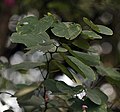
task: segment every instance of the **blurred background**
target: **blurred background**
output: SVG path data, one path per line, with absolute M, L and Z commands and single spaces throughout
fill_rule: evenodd
M 21 20 L 23 17 L 33 15 L 37 16 L 39 18 L 43 17 L 48 12 L 55 14 L 60 20 L 65 21 L 71 21 L 79 23 L 83 26 L 81 27 L 86 27 L 84 23 L 83 22 L 83 17 L 86 17 L 90 19 L 95 23 L 104 25 L 112 29 L 114 33 L 114 35 L 110 36 L 106 36 L 102 35 L 104 38 L 101 40 L 95 40 L 89 43 L 98 51 L 98 52 L 101 56 L 101 59 L 105 66 L 116 67 L 119 71 L 120 63 L 120 12 L 120 0 L 1 0 L 0 3 L 0 60 L 4 62 L 10 62 L 11 64 L 15 64 L 25 61 L 23 60 L 28 60 L 37 61 L 37 59 L 43 54 L 39 52 L 38 52 L 34 54 L 31 56 L 25 57 L 23 56 L 24 52 L 22 52 L 24 46 L 18 44 L 14 44 L 10 42 L 10 37 L 12 33 L 16 31 L 16 26 L 17 22 Z M 38 77 L 39 77 L 40 72 L 36 69 L 37 70 L 29 70 L 29 74 L 31 74 L 35 71 Z M 21 82 L 20 78 L 22 77 L 18 75 L 18 80 L 15 80 L 14 84 L 15 83 Z M 34 81 L 32 80 L 34 76 L 31 76 L 31 80 L 30 78 L 29 81 Z M 106 89 L 107 88 L 111 85 L 105 85 Z M 6 72 L 11 72 L 8 70 L 3 74 L 7 74 Z M 120 108 L 118 103 L 116 108 Z M 22 83 L 26 82 L 22 79 Z M 14 73 L 14 75 L 16 74 L 18 73 Z M 105 89 L 104 87 L 101 89 Z

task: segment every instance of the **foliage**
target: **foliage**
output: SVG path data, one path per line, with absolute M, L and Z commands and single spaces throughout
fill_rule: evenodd
M 34 83 L 30 85 L 21 85 L 23 84 L 15 85 L 16 91 L 15 95 L 18 99 L 20 105 L 25 111 L 40 112 L 60 112 L 64 111 L 75 112 L 86 112 L 84 111 L 91 112 L 95 111 L 102 112 L 107 112 L 107 96 L 98 89 L 94 84 L 94 82 L 97 82 L 98 74 L 110 78 L 114 80 L 120 80 L 120 74 L 114 69 L 107 68 L 102 65 L 100 59 L 99 55 L 95 53 L 95 51 L 90 49 L 88 41 L 95 39 L 100 39 L 103 37 L 99 34 L 109 35 L 113 34 L 112 30 L 104 26 L 95 24 L 91 21 L 84 17 L 83 20 L 91 29 L 82 29 L 81 25 L 77 23 L 69 22 L 62 22 L 53 15 L 49 13 L 41 19 L 39 21 L 38 18 L 33 16 L 27 17 L 22 19 L 17 25 L 17 31 L 11 35 L 11 39 L 13 43 L 18 43 L 23 44 L 27 47 L 25 49 L 26 55 L 33 53 L 37 51 L 42 51 L 47 60 L 43 62 L 32 63 L 34 62 L 26 62 L 14 65 L 9 65 L 9 68 L 15 69 L 17 71 L 26 70 L 30 68 L 37 68 L 46 70 L 48 72 L 44 75 L 42 74 L 44 81 Z M 53 76 L 59 73 L 67 75 L 77 86 L 72 86 L 68 85 L 64 82 L 55 80 Z M 76 96 L 82 92 L 85 91 L 86 95 L 80 99 Z M 91 85 L 86 85 L 84 80 L 89 81 Z M 49 59 L 47 54 L 51 54 Z M 37 94 L 34 93 L 37 92 Z M 83 107 L 86 106 L 86 108 Z

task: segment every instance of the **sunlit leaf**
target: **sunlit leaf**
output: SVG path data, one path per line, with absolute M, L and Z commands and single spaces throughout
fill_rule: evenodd
M 50 40 L 50 38 L 48 34 L 44 32 L 43 32 L 39 34 L 31 33 L 27 34 L 23 34 L 23 35 L 17 33 L 13 33 L 11 37 L 12 42 L 15 43 L 20 43 L 26 45 L 28 47 L 30 47 L 45 43 L 46 41 Z
M 69 40 L 73 40 L 74 39 L 80 34 L 82 30 L 80 25 L 79 24 L 75 24 L 74 22 L 74 24 L 66 22 L 67 23 L 63 22 L 65 23 L 60 22 L 55 24 L 54 25 L 54 29 L 53 27 L 52 31 L 54 34 L 55 35 L 59 37 L 64 37 Z
M 102 37 L 94 32 L 89 30 L 83 30 L 82 33 L 86 38 L 93 39 L 102 39 Z
M 16 29 L 19 34 L 29 34 L 29 33 L 33 32 L 34 28 L 35 30 L 36 25 L 38 22 L 38 18 L 34 16 L 29 16 L 31 17 L 27 17 L 23 18 L 19 23 L 18 21 L 17 28 Z
M 92 21 L 85 17 L 83 17 L 83 21 L 94 30 L 98 32 L 99 32 L 99 29 Z
M 97 25 L 98 29 L 99 27 L 99 32 L 97 32 L 103 34 L 108 35 L 113 35 L 113 31 L 109 28 L 105 26 L 101 25 Z
M 48 17 L 46 14 L 46 16 L 42 18 L 41 18 L 39 21 L 37 17 L 33 16 L 23 18 L 18 24 L 17 26 L 17 30 L 19 33 L 20 34 L 26 34 L 31 33 L 31 32 L 36 34 L 44 32 L 50 27 L 51 27 L 52 23 L 53 25 L 54 19 L 52 15 L 48 15 Z
M 60 47 L 58 47 L 57 50 L 57 52 L 67 52 L 67 49 Z
M 113 35 L 113 31 L 109 28 L 105 26 L 101 25 L 97 25 L 95 24 L 90 20 L 84 17 L 83 19 L 85 23 L 89 26 L 95 31 L 102 34 L 109 35 Z M 89 34 L 90 34 L 90 33 L 89 32 Z M 95 34 L 94 33 L 94 35 L 95 35 Z
M 41 33 L 45 31 L 50 27 L 51 27 L 54 21 L 54 19 L 52 15 L 47 15 L 49 16 L 46 16 L 39 20 L 39 21 L 36 26 L 34 30 L 35 30 L 35 32 Z

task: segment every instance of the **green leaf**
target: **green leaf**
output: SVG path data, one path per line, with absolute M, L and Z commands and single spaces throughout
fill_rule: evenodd
M 73 94 L 73 91 L 71 87 L 66 84 L 66 83 L 62 81 L 58 81 L 56 84 L 56 86 L 60 92 L 61 91 L 63 93 L 69 94 Z
M 25 54 L 30 54 L 36 52 L 37 51 L 41 51 L 45 53 L 48 52 L 53 52 L 54 50 L 54 53 L 56 49 L 54 47 L 56 46 L 54 46 L 52 41 L 50 40 L 48 41 L 45 42 L 45 43 L 37 45 L 32 47 L 27 48 L 25 49 L 30 50 Z
M 96 90 L 92 89 L 87 89 L 86 93 L 88 98 L 93 102 L 98 105 L 101 105 L 102 101 L 98 94 L 96 94 Z
M 36 34 L 44 32 L 49 28 L 51 27 L 54 21 L 54 19 L 52 15 L 48 15 L 48 17 L 46 14 L 46 16 L 42 18 L 38 21 L 37 17 L 32 16 L 28 17 L 25 18 L 20 21 L 17 26 L 17 32 L 20 34 L 25 34 L 28 33 L 26 34 L 32 33 Z
M 82 61 L 84 63 L 90 66 L 93 65 L 99 65 L 100 63 L 100 56 L 96 54 L 94 54 L 90 52 L 91 53 L 87 53 L 76 51 L 71 51 L 70 53 L 78 59 Z
M 103 104 L 107 103 L 108 99 L 107 95 L 102 92 L 99 88 L 95 88 L 94 91 L 100 98 L 102 103 Z
M 61 112 L 60 109 L 56 108 L 49 108 L 45 111 L 48 112 Z
M 62 72 L 70 78 L 70 79 L 75 81 L 75 80 L 72 74 L 71 73 L 67 68 L 68 67 L 66 67 L 62 64 L 56 61 L 54 61 L 54 64 L 59 67 Z
M 34 95 L 33 95 L 30 99 L 22 101 L 20 103 L 21 107 L 22 105 L 25 106 L 35 106 L 36 108 L 40 106 L 45 104 L 44 99 L 39 93 L 39 97 L 38 97 Z
M 90 100 L 88 99 L 86 99 L 83 103 L 83 105 L 85 105 L 89 108 L 85 109 L 88 111 L 86 112 L 110 112 L 108 111 L 107 110 L 107 105 L 104 103 L 100 105 L 97 105 Z
M 67 52 L 68 50 L 62 47 L 58 47 L 57 50 L 57 52 Z
M 83 91 L 83 87 L 80 85 L 79 85 L 75 87 L 72 87 L 72 89 L 74 92 L 74 94 L 78 94 Z
M 96 25 L 90 20 L 84 17 L 83 19 L 85 23 L 89 26 L 95 31 L 102 34 L 109 35 L 113 35 L 113 31 L 109 28 L 105 26 L 101 25 Z
M 35 62 L 31 62 L 25 61 L 27 62 L 23 62 L 19 64 L 12 65 L 11 68 L 15 70 L 27 70 L 31 68 L 40 67 L 42 67 L 46 65 L 43 63 Z
M 113 79 L 117 81 L 120 81 L 120 73 L 116 70 L 113 68 L 109 67 L 105 67 L 101 65 L 102 66 L 96 66 L 97 69 L 100 74 L 104 76 L 111 77 L 109 78 Z
M 79 38 L 80 39 L 76 39 L 71 43 L 74 45 L 79 48 L 87 50 L 88 48 L 89 50 L 89 44 L 85 39 Z
M 48 90 L 52 92 L 54 94 L 55 93 L 59 93 L 57 94 L 61 93 L 57 87 L 56 86 L 57 81 L 52 79 L 48 79 L 44 81 L 44 84 L 47 89 Z
M 52 30 L 53 34 L 59 37 L 64 37 L 69 40 L 73 40 L 74 39 L 80 34 L 82 30 L 80 25 L 79 24 L 75 24 L 74 22 L 74 24 L 67 22 L 61 23 L 63 22 L 59 22 L 59 23 L 54 24 L 53 28 L 54 27 Z
M 86 77 L 78 67 L 75 63 L 70 60 L 65 54 L 61 53 L 61 55 L 64 59 L 69 65 L 69 66 L 73 67 L 71 68 L 73 69 L 85 78 L 86 78 Z
M 38 21 L 37 17 L 33 16 L 28 17 L 24 18 L 19 22 L 18 23 L 16 29 L 19 34 L 28 34 L 32 32 L 33 32 L 34 28 L 35 28 L 37 23 L 38 23 Z
M 95 73 L 94 72 L 90 67 L 86 65 L 76 58 L 72 56 L 68 56 L 69 59 L 78 67 L 85 76 L 86 78 L 92 81 L 96 79 Z
M 56 95 L 56 98 L 49 101 L 47 107 L 50 108 L 54 108 L 67 107 L 67 103 L 66 102 L 64 98 L 63 100 L 63 98 L 58 96 L 58 98 Z M 52 112 L 53 112 L 53 111 L 52 110 Z M 55 112 L 56 112 L 56 111 L 55 110 Z
M 99 27 L 99 32 L 97 32 L 103 34 L 108 35 L 113 35 L 113 31 L 109 28 L 105 26 L 101 25 L 97 25 L 98 29 Z
M 47 29 L 51 27 L 54 21 L 54 17 L 51 15 L 47 15 L 49 16 L 46 16 L 41 19 L 40 19 L 35 28 L 35 32 L 41 33 L 46 31 Z
M 98 32 L 99 32 L 99 29 L 92 21 L 85 17 L 83 17 L 83 21 L 94 30 Z
M 102 37 L 94 32 L 94 31 L 87 30 L 83 30 L 82 33 L 84 36 L 90 39 L 102 39 Z
M 15 96 L 20 97 L 21 97 L 32 92 L 37 89 L 39 85 L 30 85 L 30 86 L 22 88 L 23 89 L 18 90 L 15 94 Z
M 72 105 L 70 107 L 70 112 L 83 112 L 82 108 L 83 102 L 83 101 L 77 98 L 71 98 L 73 99 L 69 99 L 70 103 L 72 103 Z
M 47 41 L 51 39 L 50 38 L 48 34 L 44 32 L 43 32 L 39 34 L 31 33 L 27 34 L 23 34 L 23 35 L 17 33 L 13 33 L 11 37 L 12 42 L 15 43 L 21 43 L 27 46 L 28 47 L 37 46 L 35 45 L 43 44 Z
M 87 110 L 87 112 L 110 112 L 108 111 L 107 110 L 107 106 L 108 105 L 104 104 L 99 106 L 94 105 L 94 106 L 92 105 L 91 104 Z

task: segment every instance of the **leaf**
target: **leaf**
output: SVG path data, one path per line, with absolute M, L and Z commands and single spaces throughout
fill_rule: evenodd
M 82 30 L 80 25 L 78 24 L 73 23 L 75 24 L 73 24 L 68 22 L 64 22 L 63 24 L 63 22 L 59 22 L 59 23 L 54 24 L 53 29 L 51 30 L 53 33 L 55 35 L 59 37 L 64 37 L 69 40 L 73 40 L 74 39 L 80 34 Z
M 108 99 L 107 95 L 102 92 L 99 88 L 95 88 L 94 91 L 100 98 L 102 102 L 102 104 L 103 104 L 107 103 Z
M 97 25 L 98 29 L 99 27 L 99 32 L 97 32 L 103 34 L 108 35 L 113 35 L 113 31 L 109 28 L 105 26 L 101 25 Z
M 29 48 L 27 49 L 31 49 L 30 53 L 31 52 L 36 50 L 35 49 L 39 50 L 40 48 L 41 52 L 43 49 L 43 52 L 45 48 L 45 52 L 47 48 L 47 52 L 50 48 L 51 49 L 50 41 L 51 42 L 49 35 L 45 32 L 48 28 L 50 28 L 54 21 L 54 19 L 52 15 L 49 15 L 44 17 L 38 21 L 39 20 L 35 17 L 29 17 L 22 19 L 19 23 L 17 27 L 17 33 L 13 33 L 11 37 L 12 42 L 15 43 L 20 43 L 25 45 Z M 53 43 L 52 41 L 51 45 Z M 48 44 L 49 42 L 49 46 Z M 39 49 L 38 48 L 39 46 Z
M 52 15 L 48 15 L 48 17 L 46 14 L 46 16 L 39 20 L 39 21 L 36 26 L 34 31 L 40 33 L 44 32 L 49 28 L 51 27 L 54 21 L 54 19 Z
M 82 108 L 83 102 L 82 100 L 75 98 L 69 99 L 70 103 L 71 103 L 73 104 L 70 106 L 70 112 L 83 112 Z M 74 103 L 72 103 L 72 102 L 73 102 Z
M 50 27 L 51 27 L 54 21 L 54 19 L 52 15 L 48 15 L 48 17 L 46 14 L 46 16 L 42 18 L 38 21 L 37 17 L 32 16 L 24 18 L 18 23 L 17 28 L 17 32 L 20 34 L 25 34 L 28 33 L 26 34 L 32 33 L 36 34 L 44 32 Z
M 90 66 L 93 65 L 99 65 L 100 63 L 100 56 L 96 54 L 88 53 L 81 52 L 77 51 L 71 51 L 70 53 L 78 59 L 84 63 Z
M 88 98 L 93 102 L 98 105 L 101 105 L 102 101 L 98 94 L 96 94 L 96 90 L 92 89 L 87 89 L 86 93 Z
M 22 35 L 17 33 L 13 33 L 11 37 L 12 42 L 15 43 L 21 43 L 27 46 L 28 47 L 30 47 L 45 43 L 46 41 L 50 40 L 50 38 L 48 34 L 44 32 L 43 32 L 39 34 L 30 33 L 28 34 L 24 34 Z
M 53 93 L 61 93 L 57 87 L 56 86 L 57 81 L 52 79 L 48 79 L 44 81 L 44 85 L 47 89 L 48 90 L 52 92 Z
M 84 77 L 85 77 L 84 73 L 83 75 L 81 71 L 77 66 L 77 65 L 74 64 L 67 56 L 62 53 L 61 54 L 61 55 L 64 59 L 69 65 L 69 66 L 73 67 L 71 68 L 73 69 Z
M 95 31 L 102 34 L 109 35 L 113 35 L 113 31 L 109 28 L 105 26 L 101 25 L 96 25 L 90 20 L 84 17 L 83 19 L 85 23 L 89 26 Z
M 85 49 L 85 50 L 89 49 L 89 44 L 85 39 L 79 38 L 80 39 L 76 39 L 71 43 L 74 45 L 78 47 L 78 48 Z
M 107 105 L 105 104 L 98 106 L 92 106 L 94 105 L 89 106 L 89 109 L 88 107 L 87 112 L 110 112 L 108 111 L 107 110 Z
M 99 29 L 92 21 L 85 17 L 83 17 L 83 21 L 94 30 L 98 32 L 99 32 Z
M 32 92 L 37 89 L 39 85 L 30 85 L 29 87 L 25 87 L 22 89 L 17 91 L 15 94 L 16 97 L 21 97 Z
M 72 56 L 68 56 L 69 59 L 78 67 L 85 76 L 86 78 L 92 81 L 96 79 L 95 73 L 94 72 L 90 67 L 86 65 L 76 58 Z
M 54 61 L 54 64 L 59 67 L 62 72 L 70 78 L 70 79 L 75 81 L 74 77 L 73 76 L 69 70 L 62 64 L 56 61 Z
M 12 65 L 11 68 L 15 70 L 27 70 L 31 68 L 40 67 L 46 66 L 45 65 L 45 64 L 37 62 L 29 62 L 25 61 L 27 62 L 23 62 L 19 64 Z
M 86 111 L 89 112 L 108 112 L 107 109 L 107 105 L 106 104 L 98 105 L 97 105 L 90 100 L 89 99 L 85 99 L 85 101 L 79 100 L 81 99 L 73 98 L 72 101 L 73 102 L 71 106 L 70 107 L 70 112 L 83 112 L 82 106 L 85 105 L 89 108 L 86 108 Z
M 87 30 L 83 30 L 82 33 L 84 36 L 90 39 L 102 39 L 102 37 L 94 32 L 94 31 Z
M 67 107 L 67 105 L 66 100 L 58 96 L 57 95 L 54 99 L 50 100 L 47 106 L 49 108 L 54 108 Z M 52 112 L 53 112 L 53 111 L 52 110 Z M 55 112 L 56 112 L 56 111 L 55 110 Z
M 62 81 L 58 81 L 56 84 L 56 86 L 60 92 L 61 91 L 63 93 L 69 94 L 73 94 L 73 91 L 71 87 L 66 84 L 66 83 Z
M 102 74 L 101 75 L 109 77 L 117 81 L 120 81 L 120 73 L 113 68 L 107 67 L 105 67 L 101 65 L 102 66 L 96 66 L 96 67 L 98 71 L 98 73 Z
M 29 17 L 24 18 L 19 22 L 18 23 L 16 29 L 19 34 L 28 34 L 32 32 L 33 32 L 34 28 L 35 28 L 37 23 L 38 23 L 38 21 L 37 17 L 33 16 L 29 16 Z
M 100 105 L 97 105 L 88 99 L 87 98 L 84 102 L 84 106 L 85 105 L 89 108 L 85 109 L 88 111 L 86 112 L 110 112 L 108 111 L 107 110 L 107 105 L 104 103 Z
M 67 52 L 67 49 L 66 49 L 62 47 L 58 47 L 57 50 L 57 52 Z
M 43 44 L 41 44 L 31 47 L 25 49 L 30 50 L 25 54 L 31 54 L 37 51 L 42 51 L 44 53 L 49 52 L 47 51 L 51 52 L 56 50 L 52 49 L 56 46 L 53 45 L 53 43 L 50 39 L 49 42 L 47 41 Z
M 25 100 L 19 103 L 22 105 L 25 106 L 33 106 L 38 107 L 45 104 L 44 99 L 39 93 L 39 97 L 38 97 L 34 95 L 29 99 L 27 100 Z
M 82 85 L 79 85 L 75 87 L 72 87 L 72 89 L 74 92 L 74 94 L 78 94 L 83 91 L 83 89 Z

